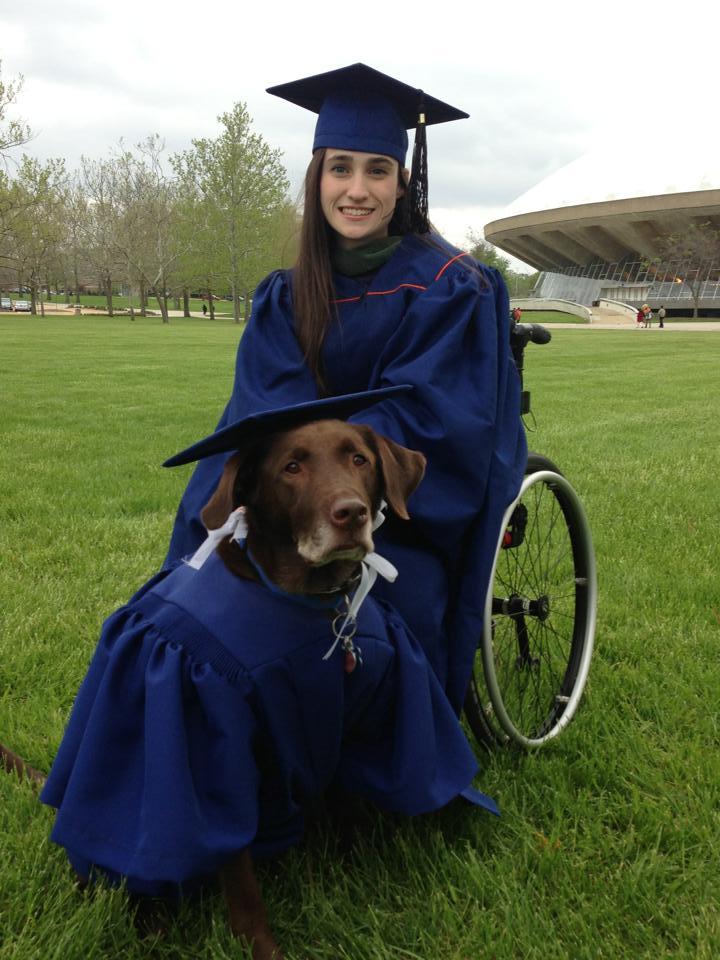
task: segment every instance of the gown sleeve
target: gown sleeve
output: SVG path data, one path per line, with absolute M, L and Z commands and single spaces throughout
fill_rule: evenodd
M 69 724 L 40 799 L 58 810 L 51 838 L 66 849 L 75 869 L 86 876 L 96 867 L 111 878 L 126 877 L 129 890 L 161 896 L 188 890 L 216 872 L 229 857 L 252 842 L 257 832 L 259 776 L 254 754 L 257 721 L 250 703 L 251 682 L 242 670 L 217 670 L 208 662 L 189 656 L 184 646 L 159 630 L 139 610 L 126 606 L 107 620 L 96 653 L 75 702 Z
M 251 412 L 256 412 L 281 405 L 312 400 L 318 397 L 317 386 L 303 359 L 302 352 L 294 332 L 289 277 L 284 271 L 277 271 L 269 276 L 258 288 L 253 299 L 252 315 L 238 347 L 234 385 L 231 397 L 215 429 L 219 429 Z M 220 454 L 199 461 L 193 473 L 179 506 L 164 567 L 168 569 L 184 557 L 191 555 L 204 540 L 206 533 L 198 515 L 209 500 L 216 487 L 228 454 Z

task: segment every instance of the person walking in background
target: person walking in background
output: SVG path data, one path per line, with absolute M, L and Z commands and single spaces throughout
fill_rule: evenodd
M 666 310 L 662 304 L 658 312 L 659 328 L 664 328 L 664 321 L 666 314 Z

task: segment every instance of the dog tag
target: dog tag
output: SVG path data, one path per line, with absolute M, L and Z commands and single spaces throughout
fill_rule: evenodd
M 344 654 L 344 671 L 348 674 L 352 673 L 355 669 L 357 665 L 357 657 L 354 650 L 346 650 Z

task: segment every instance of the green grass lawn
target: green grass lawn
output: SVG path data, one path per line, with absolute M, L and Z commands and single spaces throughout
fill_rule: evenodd
M 315 827 L 305 848 L 261 869 L 261 878 L 274 927 L 290 959 L 506 960 L 684 958 L 715 960 L 720 953 L 720 760 L 718 720 L 720 609 L 717 569 L 717 503 L 720 334 L 676 332 L 657 338 L 569 329 L 554 331 L 551 345 L 529 348 L 525 369 L 538 425 L 529 443 L 555 460 L 573 481 L 587 504 L 597 549 L 600 598 L 596 651 L 585 700 L 575 721 L 556 743 L 535 755 L 484 755 L 478 786 L 497 798 L 504 814 L 499 821 L 461 805 L 413 822 L 372 814 L 351 854 L 344 853 L 331 827 Z M 191 467 L 163 470 L 160 461 L 213 429 L 231 386 L 238 326 L 190 320 L 163 326 L 154 320 L 0 317 L 2 412 L 0 479 L 0 738 L 42 769 L 49 767 L 104 618 L 161 564 L 178 500 Z M 219 894 L 185 906 L 164 941 L 138 941 L 121 892 L 100 889 L 87 896 L 75 890 L 63 853 L 47 841 L 53 814 L 38 804 L 33 788 L 6 775 L 0 778 L 0 959 L 233 958 L 244 954 L 228 935 Z

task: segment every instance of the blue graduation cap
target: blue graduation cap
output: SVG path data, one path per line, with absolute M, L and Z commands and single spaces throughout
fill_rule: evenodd
M 346 67 L 268 88 L 267 92 L 318 114 L 312 151 L 322 148 L 335 148 L 389 156 L 404 166 L 408 145 L 407 129 L 416 129 L 410 186 L 411 202 L 419 211 L 427 231 L 427 175 L 425 127 L 429 125 L 467 118 L 468 114 L 414 87 L 397 80 L 362 63 L 356 63 Z
M 180 465 L 203 459 L 215 454 L 233 451 L 250 440 L 295 427 L 308 422 L 323 419 L 345 419 L 380 401 L 408 393 L 415 388 L 409 383 L 332 397 L 255 412 L 219 430 L 166 460 L 162 465 L 168 467 Z
M 356 63 L 346 67 L 268 88 L 267 92 L 318 114 L 313 150 L 323 147 L 341 148 L 391 156 L 404 165 L 408 144 L 407 129 L 415 129 L 419 124 L 429 125 L 467 118 L 468 114 L 427 94 L 422 90 L 399 81 L 362 63 Z

